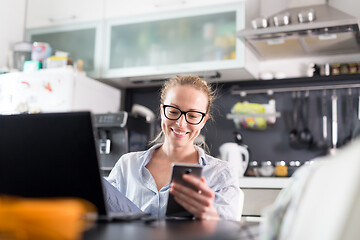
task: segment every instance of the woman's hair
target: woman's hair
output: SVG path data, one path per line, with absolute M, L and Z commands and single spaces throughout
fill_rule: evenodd
M 175 77 L 170 79 L 164 83 L 160 91 L 160 100 L 161 104 L 163 104 L 169 89 L 180 86 L 190 86 L 202 92 L 207 96 L 208 100 L 208 102 L 206 112 L 211 120 L 213 119 L 212 115 L 212 111 L 213 101 L 215 100 L 216 96 L 216 91 L 212 89 L 212 86 L 204 80 L 199 77 L 195 75 L 190 75 L 182 76 L 178 75 Z M 205 142 L 203 140 L 200 144 L 195 144 L 204 149 L 204 150 L 208 152 L 208 148 Z M 161 131 L 151 143 L 154 143 L 158 141 L 162 136 L 162 131 Z

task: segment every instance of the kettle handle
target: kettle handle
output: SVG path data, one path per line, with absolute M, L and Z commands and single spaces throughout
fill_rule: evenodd
M 240 149 L 239 147 L 240 153 L 243 157 L 244 156 L 242 163 L 241 161 L 242 168 L 241 173 L 240 173 L 242 177 L 244 175 L 248 165 L 249 161 L 249 153 L 247 149 L 243 147 L 241 147 Z

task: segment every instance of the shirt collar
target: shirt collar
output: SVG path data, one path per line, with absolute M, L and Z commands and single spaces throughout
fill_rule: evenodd
M 197 151 L 199 155 L 199 157 L 198 161 L 201 166 L 203 166 L 207 165 L 207 161 L 205 155 L 205 153 L 203 149 L 195 145 L 194 146 Z
M 161 147 L 162 145 L 162 143 L 158 143 L 160 144 L 156 144 L 143 153 L 141 156 L 144 160 L 143 159 L 142 167 L 145 167 L 148 163 L 150 160 L 155 150 Z

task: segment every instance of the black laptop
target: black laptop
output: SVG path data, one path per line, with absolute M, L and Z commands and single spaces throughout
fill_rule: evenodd
M 109 220 L 116 219 L 124 220 L 144 217 L 146 213 L 110 213 L 105 205 L 104 194 L 95 141 L 92 122 L 92 116 L 90 112 L 70 112 L 66 113 L 50 113 L 15 115 L 0 115 L 0 194 L 5 194 L 26 197 L 38 198 L 59 197 L 77 197 L 85 199 L 91 202 L 97 207 L 100 218 Z

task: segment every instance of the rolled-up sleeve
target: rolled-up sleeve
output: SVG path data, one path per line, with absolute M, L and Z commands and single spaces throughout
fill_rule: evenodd
M 228 167 L 222 170 L 218 176 L 215 193 L 215 208 L 217 209 L 219 216 L 223 219 L 240 221 L 243 207 L 244 197 L 244 192 L 240 189 L 238 179 L 236 175 L 232 174 L 232 171 Z

